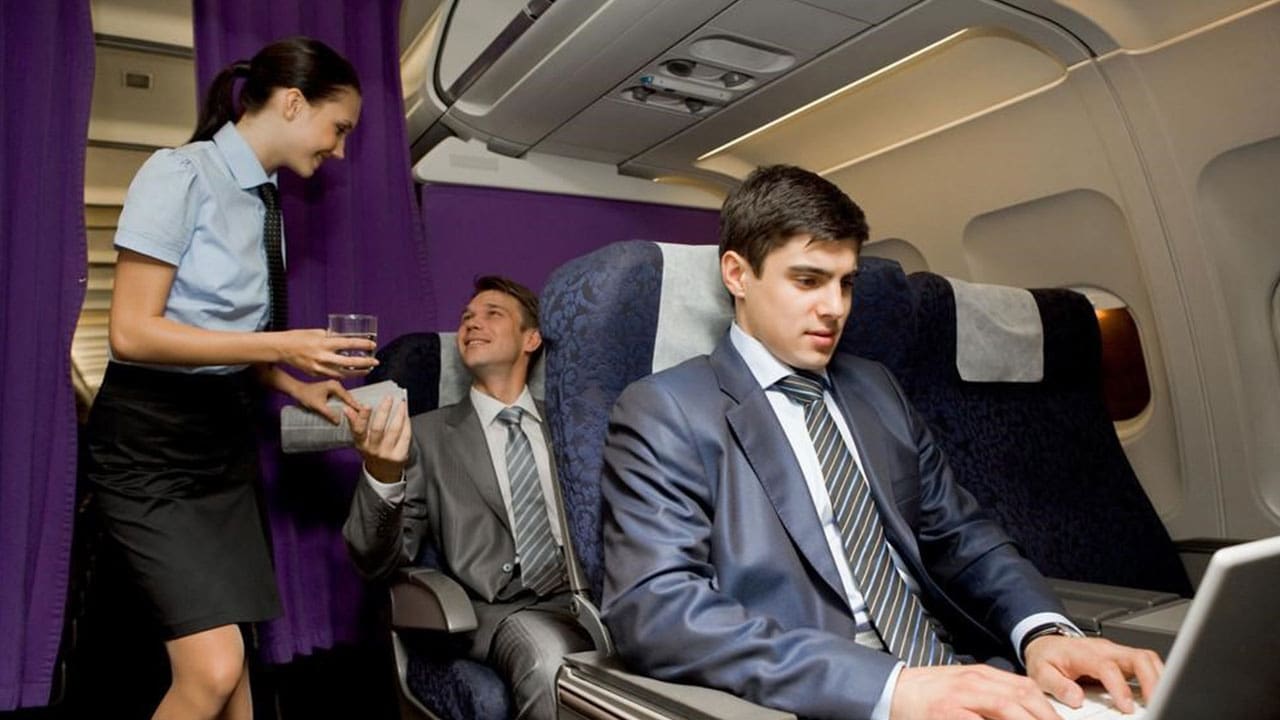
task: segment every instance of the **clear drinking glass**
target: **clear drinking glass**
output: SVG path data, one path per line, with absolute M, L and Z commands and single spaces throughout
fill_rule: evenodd
M 344 314 L 328 314 L 328 334 L 331 336 L 363 338 L 376 342 L 377 336 L 377 319 L 376 315 L 348 313 Z M 372 357 L 373 351 L 361 349 L 344 349 L 338 351 L 338 354 L 349 357 Z M 347 370 L 356 369 L 347 366 Z

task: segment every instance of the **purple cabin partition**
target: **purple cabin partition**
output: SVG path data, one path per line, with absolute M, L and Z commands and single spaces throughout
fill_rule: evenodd
M 94 48 L 88 0 L 46 0 L 36 3 L 6 2 L 0 3 L 0 83 L 5 97 L 0 102 L 0 338 L 0 407 L 4 407 L 0 435 L 0 639 L 0 711 L 48 703 L 63 624 L 69 570 L 76 480 L 76 420 L 70 356 L 72 335 L 84 296 L 87 270 L 84 219 L 84 168 L 90 100 L 94 73 Z
M 615 241 L 639 239 L 686 244 L 715 244 L 718 240 L 718 211 L 616 200 L 457 185 L 435 184 L 420 186 L 420 200 L 428 247 L 428 270 L 437 303 L 437 330 L 456 331 L 458 319 L 471 293 L 474 277 L 494 273 L 508 276 L 539 293 L 549 273 L 563 262 Z

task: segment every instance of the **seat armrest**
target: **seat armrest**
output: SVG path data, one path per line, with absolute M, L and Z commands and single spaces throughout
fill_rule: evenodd
M 450 634 L 474 630 L 477 626 L 476 616 L 470 600 L 460 584 L 439 570 L 424 568 L 403 568 L 398 570 L 390 586 L 392 628 L 444 631 Z
M 575 593 L 570 605 L 570 610 L 581 628 L 592 638 L 594 648 L 604 656 L 609 656 L 613 654 L 614 650 L 611 639 L 598 610 L 590 600 L 586 598 L 584 594 Z
M 1198 537 L 1178 540 L 1174 543 L 1192 584 L 1193 588 L 1198 588 L 1212 556 L 1217 550 L 1244 542 L 1236 539 Z
M 557 686 L 562 718 L 593 720 L 615 720 L 638 718 L 657 720 L 668 718 L 684 720 L 797 720 L 795 715 L 755 705 L 728 693 L 704 687 L 664 682 L 626 672 L 616 658 L 594 651 L 567 655 L 558 675 Z
M 1047 578 L 1049 585 L 1065 606 L 1069 619 L 1087 634 L 1095 635 L 1102 634 L 1105 621 L 1125 616 L 1138 611 L 1171 603 L 1181 599 L 1175 593 L 1052 578 Z

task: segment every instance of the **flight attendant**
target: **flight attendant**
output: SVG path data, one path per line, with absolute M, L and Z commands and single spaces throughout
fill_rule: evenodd
M 352 64 L 324 44 L 308 38 L 292 38 L 263 47 L 252 59 L 227 66 L 214 79 L 190 143 L 157 152 L 140 168 L 129 189 L 114 242 L 119 253 L 110 316 L 111 360 L 87 427 L 87 471 L 109 535 L 117 542 L 165 637 L 173 678 L 154 718 L 250 718 L 252 708 L 242 626 L 281 615 L 260 497 L 260 474 L 254 426 L 257 391 L 263 384 L 338 422 L 326 403 L 334 395 L 355 409 L 359 405 L 336 380 L 346 374 L 367 372 L 377 362 L 370 357 L 348 357 L 338 353 L 372 354 L 373 341 L 328 336 L 322 329 L 288 329 L 283 251 L 276 174 L 282 166 L 307 179 L 328 159 L 343 157 L 345 139 L 357 124 L 361 107 L 360 85 Z M 284 364 L 325 380 L 304 383 L 282 369 Z M 237 115 L 232 92 L 237 81 L 242 81 Z

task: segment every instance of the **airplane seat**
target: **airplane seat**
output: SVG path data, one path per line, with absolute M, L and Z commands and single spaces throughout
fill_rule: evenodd
M 474 611 L 463 587 L 441 571 L 441 563 L 435 546 L 425 542 L 414 566 L 400 569 L 390 582 L 391 632 L 402 718 L 464 718 L 470 720 L 501 720 L 511 716 L 510 694 L 503 680 L 494 669 L 466 657 L 468 642 L 462 634 L 476 627 Z M 366 384 L 392 379 L 407 390 L 410 416 L 459 400 L 470 382 L 457 356 L 452 333 L 419 332 L 402 335 L 378 350 L 376 355 L 381 364 L 368 375 Z
M 920 272 L 908 278 L 918 303 L 918 343 L 915 356 L 899 375 L 906 394 L 933 429 L 959 481 L 995 516 L 1043 573 L 1054 578 L 1187 596 L 1193 592 L 1176 548 L 1128 462 L 1104 404 L 1101 386 L 1101 340 L 1094 310 L 1085 296 L 1063 289 L 1032 290 L 1024 300 L 1030 322 L 1043 330 L 1037 357 L 1019 347 L 1028 337 L 1002 338 L 1000 311 L 983 305 L 989 302 L 1004 303 L 1012 288 L 954 283 L 936 274 Z M 1021 354 L 1027 365 L 1042 362 L 1039 378 L 1022 367 L 995 368 L 995 375 L 972 361 L 975 351 L 1000 365 Z M 989 317 L 972 321 L 973 310 Z M 964 329 L 958 332 L 958 304 Z
M 541 322 L 546 370 L 546 407 L 570 531 L 592 597 L 600 598 L 603 580 L 599 486 L 608 414 L 615 399 L 629 383 L 652 372 L 653 338 L 657 329 L 663 264 L 660 246 L 653 242 L 631 241 L 613 244 L 570 261 L 553 272 L 541 294 Z
M 851 311 L 838 345 L 838 352 L 849 353 L 884 364 L 895 376 L 907 371 L 917 357 L 915 346 L 917 335 L 917 301 L 908 281 L 908 276 L 897 261 L 867 256 L 859 258 L 859 270 L 854 282 L 854 295 Z
M 721 282 L 717 248 L 632 241 L 612 244 L 566 263 L 554 272 L 543 290 L 541 327 L 546 351 L 547 413 L 565 498 L 566 520 L 594 599 L 600 597 L 603 577 L 600 483 L 609 412 L 619 394 L 633 381 L 712 349 L 728 329 L 733 314 L 730 299 Z M 627 673 L 617 659 L 599 652 L 570 655 L 560 674 L 561 717 L 587 718 L 610 717 L 636 701 L 648 708 L 662 708 L 666 717 L 780 718 L 792 716 L 752 705 L 728 694 L 706 688 L 661 682 Z M 867 310 L 850 328 L 851 344 L 900 363 L 910 354 L 898 329 L 902 313 L 910 311 L 909 291 L 900 266 L 892 261 L 866 257 L 854 286 L 854 304 Z M 878 307 L 896 294 L 891 311 Z

